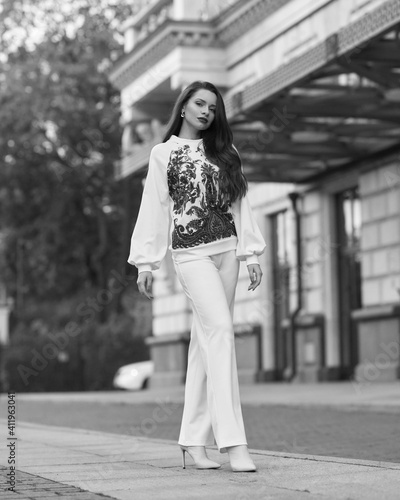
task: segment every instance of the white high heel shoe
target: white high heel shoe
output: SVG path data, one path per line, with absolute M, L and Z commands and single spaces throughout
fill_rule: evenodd
M 256 467 L 251 458 L 248 452 L 248 449 L 246 445 L 237 445 L 239 446 L 226 447 L 228 453 L 232 471 L 235 472 L 256 472 Z
M 185 453 L 189 454 L 195 463 L 197 469 L 217 469 L 221 467 L 221 465 L 209 459 L 206 454 L 205 447 L 203 446 L 184 446 L 180 445 L 182 453 L 182 465 L 184 470 L 186 468 L 185 457 Z

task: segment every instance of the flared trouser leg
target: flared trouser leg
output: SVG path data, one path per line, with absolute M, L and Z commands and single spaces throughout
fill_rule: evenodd
M 224 452 L 226 447 L 243 444 L 247 444 L 244 427 L 240 401 L 233 328 L 233 307 L 239 267 L 234 250 L 213 256 L 175 260 L 176 271 L 183 288 L 191 303 L 193 311 L 193 322 L 189 347 L 188 364 L 185 391 L 185 402 L 179 439 L 179 444 L 189 446 L 212 445 L 212 434 L 220 451 Z
M 205 446 L 214 444 L 214 438 L 212 429 L 211 418 L 208 406 L 207 395 L 207 378 L 197 332 L 198 327 L 196 318 L 194 315 L 188 354 L 188 364 L 186 376 L 185 395 L 185 403 L 180 435 L 178 443 L 189 446 Z

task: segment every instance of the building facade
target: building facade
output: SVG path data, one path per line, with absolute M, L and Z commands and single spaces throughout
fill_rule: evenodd
M 312 381 L 351 379 L 368 382 L 399 379 L 400 282 L 400 0 L 223 0 L 191 2 L 184 0 L 148 0 L 125 25 L 125 54 L 115 65 L 109 78 L 121 91 L 123 134 L 123 157 L 116 173 L 122 184 L 136 176 L 145 177 L 150 149 L 159 142 L 173 103 L 182 88 L 194 80 L 210 80 L 222 90 L 234 136 L 250 186 L 249 197 L 268 246 L 260 262 L 264 271 L 264 283 L 253 294 L 248 293 L 246 269 L 241 270 L 235 305 L 236 349 L 241 380 L 273 381 L 277 380 Z M 156 366 L 153 385 L 183 384 L 191 319 L 189 305 L 174 274 L 170 257 L 155 275 L 155 298 L 153 304 L 153 336 L 148 339 Z

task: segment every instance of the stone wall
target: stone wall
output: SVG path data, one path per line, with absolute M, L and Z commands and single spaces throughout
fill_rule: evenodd
M 399 301 L 400 283 L 400 180 L 393 175 L 398 167 L 392 164 L 363 174 L 360 178 L 360 196 L 362 204 L 362 233 L 361 242 L 362 264 L 362 301 L 364 307 L 395 303 Z

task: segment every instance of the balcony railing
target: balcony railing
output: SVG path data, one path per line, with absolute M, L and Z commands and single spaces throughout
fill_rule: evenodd
M 173 0 L 159 0 L 148 2 L 148 5 L 142 9 L 139 13 L 126 23 L 124 28 L 125 34 L 125 52 L 128 53 L 141 42 L 147 38 L 151 34 L 168 19 L 172 19 L 173 5 Z
M 171 53 L 176 46 L 216 47 L 221 46 L 217 39 L 215 30 L 211 22 L 205 21 L 178 21 L 168 20 L 161 25 L 149 36 L 136 45 L 131 51 L 123 56 L 115 65 L 109 77 L 112 83 L 121 90 L 131 83 L 132 81 L 161 59 Z
M 153 5 L 146 11 L 140 13 L 125 25 L 126 41 L 126 53 L 114 66 L 109 76 L 112 83 L 121 90 L 124 88 L 164 57 L 172 52 L 175 47 L 180 46 L 213 47 L 223 47 L 247 32 L 256 23 L 278 10 L 292 0 L 272 0 L 267 2 L 263 0 L 248 4 L 242 0 L 221 0 L 216 3 L 196 3 L 196 16 L 192 15 L 187 18 L 176 18 L 171 6 L 176 5 L 170 0 L 161 0 Z M 167 8 L 167 15 L 161 13 L 163 8 Z M 205 14 L 204 7 L 209 9 Z
M 144 40 L 168 19 L 183 21 L 204 21 L 213 19 L 230 10 L 235 4 L 239 5 L 244 3 L 243 0 L 204 0 L 179 4 L 174 0 L 142 0 L 142 6 L 132 18 L 126 22 L 124 26 L 125 38 L 125 53 L 130 52 L 136 45 Z

